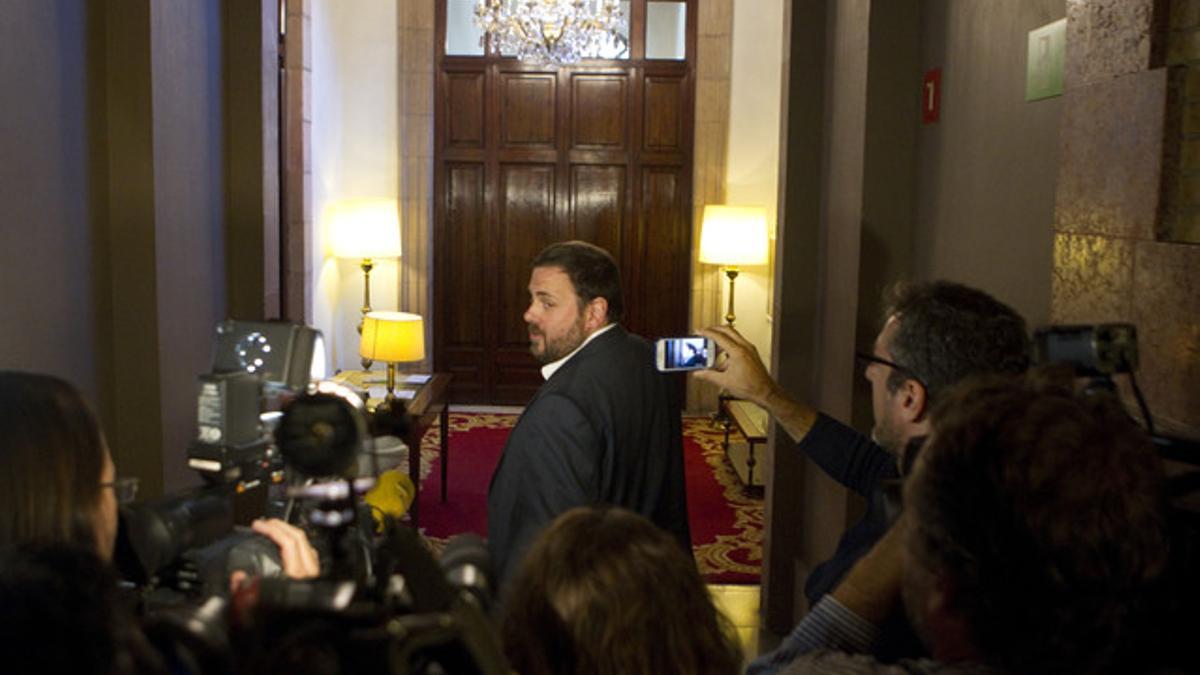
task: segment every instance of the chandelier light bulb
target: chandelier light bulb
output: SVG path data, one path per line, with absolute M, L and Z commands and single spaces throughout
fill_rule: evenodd
M 604 53 L 625 54 L 628 49 L 628 40 L 619 30 L 628 24 L 617 0 L 478 0 L 475 11 L 475 22 L 484 32 L 483 41 L 490 37 L 495 49 L 504 54 L 515 54 L 520 60 L 540 65 L 570 65 L 586 58 L 595 58 Z

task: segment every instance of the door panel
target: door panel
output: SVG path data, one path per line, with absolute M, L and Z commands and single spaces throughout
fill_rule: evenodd
M 504 146 L 529 146 L 552 149 L 557 146 L 555 129 L 556 111 L 556 79 L 553 74 L 535 73 L 501 73 L 501 136 Z
M 642 212 L 640 220 L 644 225 L 644 229 L 639 268 L 648 272 L 639 286 L 638 307 L 656 307 L 658 297 L 687 301 L 688 283 L 688 263 L 690 256 L 690 234 L 685 225 L 688 220 L 690 197 L 684 187 L 689 183 L 682 167 L 647 167 L 642 172 Z M 639 323 L 647 334 L 659 336 L 678 334 L 679 308 L 668 307 L 652 313 L 639 313 Z M 686 321 L 686 308 L 682 315 Z
M 582 149 L 596 148 L 621 149 L 626 146 L 627 127 L 626 114 L 628 77 L 624 75 L 599 75 L 585 73 L 571 75 L 572 88 L 571 111 L 573 120 L 571 139 L 573 148 Z
M 522 317 L 528 302 L 529 262 L 547 245 L 565 237 L 555 218 L 556 170 L 554 165 L 517 165 L 501 166 L 501 194 L 497 254 L 497 282 L 502 292 L 499 298 L 499 323 L 503 327 L 498 346 L 523 350 L 529 345 L 526 325 Z
M 570 189 L 570 219 L 571 227 L 568 237 L 592 242 L 619 257 L 622 250 L 622 232 L 625 225 L 626 179 L 624 166 L 600 165 L 573 165 Z
M 446 346 L 460 347 L 481 344 L 485 338 L 483 318 L 476 308 L 483 306 L 489 299 L 485 293 L 484 276 L 485 244 L 484 169 L 482 164 L 451 165 L 447 168 L 445 226 L 449 235 L 443 244 L 449 248 L 444 264 L 447 268 L 444 282 L 448 287 L 449 296 L 456 299 L 453 309 L 455 319 L 449 323 L 444 337 Z
M 468 73 L 456 72 L 445 74 L 446 90 L 442 111 L 447 131 L 447 146 L 457 148 L 482 148 L 484 144 L 484 74 L 480 72 Z
M 644 147 L 648 150 L 665 150 L 680 151 L 683 138 L 682 124 L 684 103 L 686 99 L 683 89 L 684 83 L 680 77 L 646 77 L 645 90 L 645 105 L 646 109 L 644 137 Z

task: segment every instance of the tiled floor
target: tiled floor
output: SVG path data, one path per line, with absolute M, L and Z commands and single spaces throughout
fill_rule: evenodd
M 780 638 L 760 627 L 759 605 L 760 587 L 756 585 L 709 585 L 708 587 L 715 603 L 734 625 L 743 650 L 745 664 L 760 654 L 775 648 Z

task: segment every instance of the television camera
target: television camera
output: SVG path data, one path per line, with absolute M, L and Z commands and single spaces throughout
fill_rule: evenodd
M 197 438 L 188 449 L 188 464 L 203 477 L 202 487 L 123 509 L 116 561 L 126 578 L 138 585 L 149 637 L 177 671 L 196 673 L 249 672 L 312 672 L 323 663 L 366 673 L 504 673 L 508 670 L 486 612 L 491 599 L 490 567 L 484 542 L 475 536 L 449 541 L 438 565 L 418 535 L 393 515 L 367 509 L 362 498 L 380 474 L 374 436 L 401 436 L 408 422 L 401 407 L 384 407 L 369 414 L 362 395 L 336 383 L 318 381 L 325 375 L 320 332 L 288 323 L 227 321 L 217 326 L 212 371 L 198 379 Z M 321 556 L 321 577 L 303 580 L 281 578 L 279 553 L 272 542 L 249 531 L 246 524 L 267 514 L 305 528 Z M 249 580 L 229 591 L 233 571 L 247 572 Z

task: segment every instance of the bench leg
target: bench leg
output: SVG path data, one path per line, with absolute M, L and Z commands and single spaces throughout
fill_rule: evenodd
M 440 439 L 441 479 L 441 502 L 445 503 L 447 499 L 447 479 L 449 440 L 448 439 L 449 432 L 448 425 L 448 406 L 442 408 L 439 418 Z

